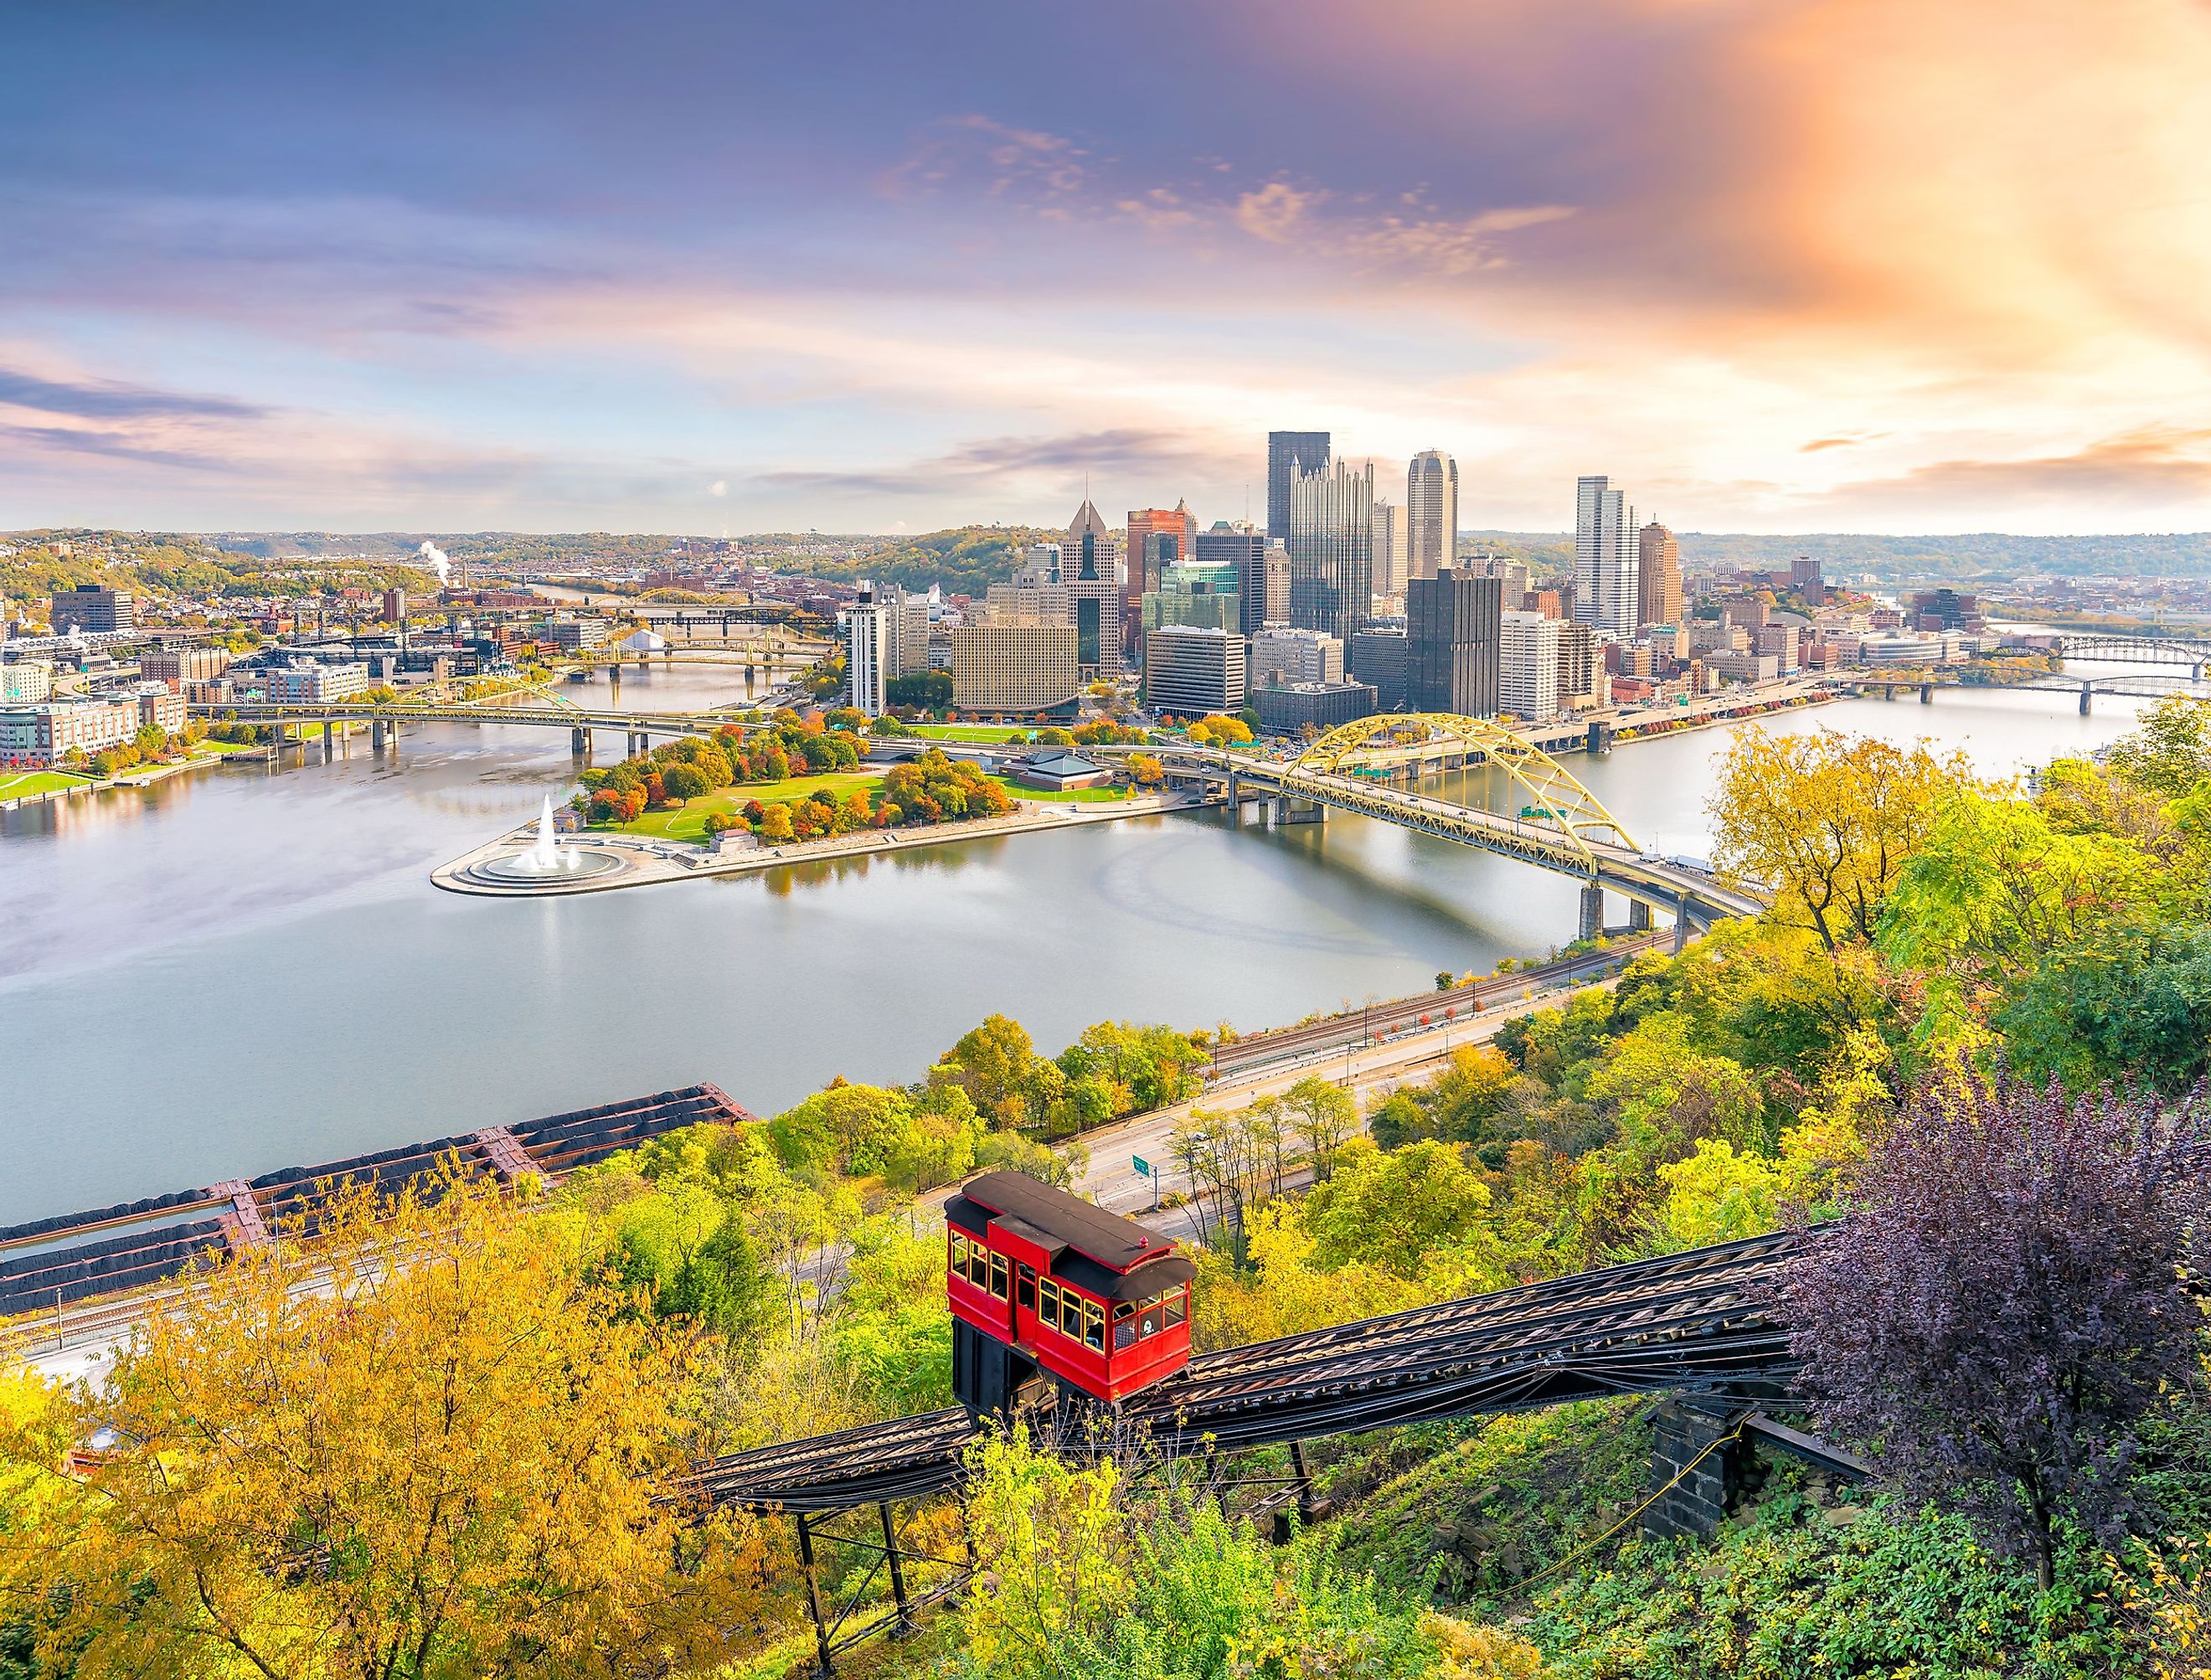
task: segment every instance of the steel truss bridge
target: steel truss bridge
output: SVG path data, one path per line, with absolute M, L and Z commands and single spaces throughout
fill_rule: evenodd
M 2107 633 L 2062 633 L 2056 638 L 2058 649 L 2066 658 L 2111 660 L 2137 664 L 2170 664 L 2190 666 L 2192 674 L 2201 677 L 2207 662 L 2211 662 L 2211 636 L 2163 636 Z
M 1564 1402 L 1630 1393 L 1687 1396 L 1722 1413 L 1795 1410 L 1790 1387 L 1796 1368 L 1776 1304 L 1779 1272 L 1801 1240 L 1786 1232 L 1572 1276 L 1196 1356 L 1183 1372 L 1123 1403 L 1116 1413 L 1044 1420 L 1060 1451 L 1135 1459 L 1202 1455 L 1442 1419 L 1540 1409 Z M 688 1490 L 715 1504 L 765 1511 L 827 1512 L 946 1491 L 959 1485 L 980 1428 L 964 1409 L 954 1408 L 721 1458 L 695 1474 Z M 1863 1466 L 1844 1454 L 1821 1454 L 1829 1467 L 1862 1474 Z
M 1169 746 L 1122 749 L 1151 752 L 1175 773 L 1225 784 L 1232 807 L 1253 794 L 1291 805 L 1343 810 L 1577 876 L 1584 885 L 1584 934 L 1600 930 L 1603 892 L 1618 892 L 1636 906 L 1661 908 L 1674 915 L 1679 934 L 1765 909 L 1762 899 L 1721 882 L 1707 870 L 1646 853 L 1617 818 L 1554 757 L 1497 722 L 1450 714 L 1378 715 L 1338 726 L 1318 737 L 1294 759 L 1265 759 L 1215 749 Z M 1521 804 L 1519 815 L 1509 817 L 1420 792 L 1410 784 L 1422 770 L 1486 764 L 1502 771 Z

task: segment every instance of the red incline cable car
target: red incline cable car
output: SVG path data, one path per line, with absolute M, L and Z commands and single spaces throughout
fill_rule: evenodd
M 1180 1369 L 1190 1358 L 1189 1284 L 1196 1269 L 1171 1240 L 1020 1173 L 986 1173 L 966 1185 L 946 1205 L 949 1248 L 948 1297 L 954 1317 L 954 1389 L 972 1413 L 1006 1412 L 1034 1398 L 1046 1379 L 1097 1400 L 1115 1402 Z

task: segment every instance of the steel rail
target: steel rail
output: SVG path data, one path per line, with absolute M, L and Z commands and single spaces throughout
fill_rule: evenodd
M 1107 1415 L 1074 1413 L 1049 1420 L 1061 1450 L 1087 1455 L 1135 1442 L 1167 1458 L 1624 1393 L 1687 1392 L 1749 1404 L 1786 1404 L 1796 1366 L 1773 1305 L 1773 1283 L 1798 1240 L 1784 1233 L 1643 1260 L 1201 1356 L 1182 1372 Z M 701 1468 L 685 1485 L 696 1498 L 754 1508 L 823 1511 L 937 1492 L 960 1483 L 978 1427 L 964 1410 L 951 1409 L 727 1456 Z

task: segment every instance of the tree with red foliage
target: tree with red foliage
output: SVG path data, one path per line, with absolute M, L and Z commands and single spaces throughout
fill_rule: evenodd
M 1963 1067 L 1926 1086 L 1871 1149 L 1857 1179 L 1857 1206 L 1844 1221 L 1811 1231 L 1783 1281 L 1783 1304 L 1820 1428 L 1861 1448 L 1905 1493 L 1966 1514 L 1997 1549 L 2030 1559 L 2044 1589 L 2051 1584 L 2057 1526 L 2073 1523 L 2107 1541 L 2157 1514 L 2130 1476 L 2141 1446 L 2137 1425 L 2173 1393 L 2198 1380 L 2203 1313 L 2186 1281 L 2193 1227 L 2211 1208 L 2204 1093 L 2176 1102 L 2105 1089 L 2080 1095 Z

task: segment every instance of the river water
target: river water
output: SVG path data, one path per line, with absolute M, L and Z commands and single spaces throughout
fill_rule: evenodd
M 773 1113 L 839 1073 L 861 1081 L 908 1081 L 988 1012 L 1019 1017 L 1048 1052 L 1104 1016 L 1259 1028 L 1358 1000 L 1423 990 L 1438 973 L 1547 952 L 1574 934 L 1575 886 L 1565 878 L 1359 818 L 1272 832 L 1197 812 L 1014 836 L 742 876 L 525 903 L 450 895 L 430 887 L 429 870 L 524 820 L 572 785 L 566 735 L 524 728 L 419 726 L 382 761 L 360 741 L 332 765 L 236 766 L 0 818 L 0 1224 L 710 1080 L 760 1113 Z M 1930 737 L 1996 774 L 2103 743 L 2129 727 L 2135 704 L 2100 699 L 2087 719 L 2063 694 L 1947 693 L 1934 703 L 1852 701 L 1781 714 L 1769 726 Z M 1705 853 L 1711 768 L 1729 731 L 1718 729 L 1633 744 L 1570 765 L 1648 847 Z M 715 705 L 743 697 L 742 674 L 694 666 L 626 680 L 621 701 L 639 711 Z

